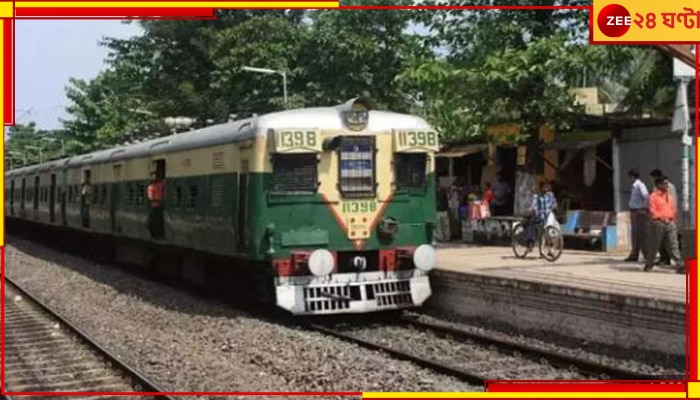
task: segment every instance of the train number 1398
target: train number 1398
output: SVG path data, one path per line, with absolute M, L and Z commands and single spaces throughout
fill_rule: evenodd
M 295 130 L 293 131 L 281 131 L 277 133 L 277 139 L 278 147 L 288 148 L 305 147 L 315 148 L 317 144 L 316 131 L 309 131 Z
M 398 135 L 398 141 L 399 147 L 436 147 L 438 144 L 438 140 L 437 133 L 433 131 L 400 131 Z
M 355 201 L 343 203 L 342 208 L 343 213 L 369 213 L 377 211 L 377 205 L 376 201 Z

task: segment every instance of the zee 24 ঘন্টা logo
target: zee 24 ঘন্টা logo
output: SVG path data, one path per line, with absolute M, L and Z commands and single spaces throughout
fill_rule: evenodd
M 638 1 L 628 2 L 628 6 L 616 3 L 608 4 L 602 7 L 598 12 L 595 22 L 599 31 L 608 38 L 621 38 L 626 35 L 625 40 L 647 42 L 684 42 L 700 40 L 700 11 L 674 2 L 666 3 L 658 1 L 651 2 Z M 655 37 L 649 37 L 651 33 Z

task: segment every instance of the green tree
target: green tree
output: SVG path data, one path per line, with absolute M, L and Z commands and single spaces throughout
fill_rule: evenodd
M 6 128 L 5 133 L 5 155 L 7 166 L 16 168 L 25 164 L 39 163 L 41 155 L 43 161 L 60 158 L 69 137 L 65 130 L 45 130 L 37 129 L 35 122 L 30 122 L 26 124 L 19 124 Z
M 484 126 L 507 122 L 521 126 L 521 140 L 527 147 L 526 164 L 518 172 L 516 191 L 521 199 L 515 206 L 522 212 L 522 201 L 531 193 L 539 150 L 539 128 L 545 125 L 556 128 L 570 124 L 577 110 L 570 90 L 584 68 L 606 71 L 618 66 L 625 56 L 607 46 L 588 46 L 586 33 L 587 13 L 582 11 L 539 10 L 449 10 L 443 13 L 425 14 L 424 22 L 432 29 L 433 35 L 427 39 L 432 45 L 441 47 L 445 53 L 444 59 L 419 63 L 398 78 L 400 83 L 421 93 L 426 116 L 442 129 L 446 139 L 482 136 Z M 583 5 L 580 0 L 532 0 L 529 5 L 545 6 L 562 5 Z M 484 6 L 493 5 L 491 0 L 469 0 L 457 4 Z M 520 0 L 498 1 L 498 5 L 523 5 Z M 428 0 L 428 4 L 440 3 Z
M 261 75 L 243 70 L 243 65 L 287 71 L 290 107 L 334 105 L 359 95 L 369 95 L 377 99 L 380 106 L 396 110 L 408 110 L 412 99 L 392 82 L 410 63 L 430 55 L 430 51 L 418 36 L 406 32 L 413 14 L 407 11 L 332 10 L 309 13 L 302 11 L 222 11 L 216 21 L 142 21 L 143 34 L 129 39 L 104 38 L 104 44 L 109 48 L 108 69 L 91 81 L 72 80 L 68 89 L 70 121 L 66 121 L 66 127 L 78 141 L 90 148 L 114 144 L 158 130 L 162 132 L 162 120 L 169 116 L 185 116 L 197 119 L 197 126 L 227 120 L 232 113 L 239 117 L 284 109 L 281 77 Z M 375 0 L 374 4 L 388 4 Z
M 306 80 L 307 105 L 334 105 L 357 96 L 369 96 L 374 99 L 379 107 L 399 111 L 408 111 L 414 100 L 409 94 L 397 87 L 394 79 L 418 60 L 432 58 L 432 50 L 420 35 L 408 32 L 409 26 L 415 22 L 416 13 L 409 10 L 325 10 L 311 13 L 313 23 L 309 39 L 303 48 L 300 59 Z M 343 5 L 411 5 L 413 1 L 405 0 L 391 2 L 379 0 L 363 1 L 343 1 Z

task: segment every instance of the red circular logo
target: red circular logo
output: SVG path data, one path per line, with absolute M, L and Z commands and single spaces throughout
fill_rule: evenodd
M 617 4 L 611 4 L 604 7 L 600 12 L 597 19 L 598 26 L 602 33 L 609 37 L 619 37 L 625 34 L 629 30 L 631 23 L 631 17 L 629 11 L 621 5 Z

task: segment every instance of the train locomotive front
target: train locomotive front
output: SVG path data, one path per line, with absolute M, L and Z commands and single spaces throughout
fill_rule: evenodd
M 267 132 L 269 158 L 266 207 L 261 221 L 265 226 L 265 251 L 272 261 L 277 305 L 295 314 L 363 313 L 416 307 L 422 305 L 431 294 L 428 272 L 436 266 L 436 252 L 433 245 L 436 223 L 434 157 L 438 149 L 438 134 L 422 119 L 414 116 L 370 110 L 365 100 L 356 99 L 341 106 L 260 120 L 258 128 Z M 313 126 L 317 128 L 303 129 L 298 126 Z

